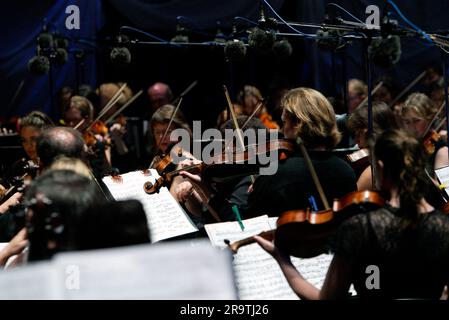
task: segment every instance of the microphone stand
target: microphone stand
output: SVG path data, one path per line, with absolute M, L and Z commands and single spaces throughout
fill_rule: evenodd
M 448 87 L 448 74 L 447 67 L 448 69 L 447 56 L 446 56 L 448 52 L 441 48 L 441 50 L 440 48 L 441 54 L 443 70 L 444 89 L 445 95 L 445 104 L 446 124 L 446 129 L 448 133 L 449 131 L 449 108 Z M 448 153 L 449 155 L 449 151 L 448 149 Z

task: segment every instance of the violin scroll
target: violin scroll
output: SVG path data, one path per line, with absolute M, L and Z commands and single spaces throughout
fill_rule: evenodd
M 146 193 L 149 194 L 159 193 L 160 188 L 164 185 L 165 181 L 163 177 L 160 177 L 153 183 L 149 181 L 145 182 L 143 188 Z

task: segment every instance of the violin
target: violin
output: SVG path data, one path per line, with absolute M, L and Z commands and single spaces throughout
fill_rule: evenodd
M 17 192 L 23 192 L 29 184 L 30 180 L 34 178 L 39 170 L 39 166 L 32 161 L 28 159 L 23 166 L 23 173 L 20 177 L 15 177 L 12 182 L 10 187 L 6 190 L 0 200 L 0 205 L 6 202 L 10 198 Z
M 370 165 L 369 153 L 369 149 L 367 148 L 363 148 L 361 149 L 356 151 L 352 153 L 347 155 L 347 158 L 351 166 L 355 172 L 357 176 L 360 176 L 365 169 Z
M 102 136 L 106 136 L 108 133 L 108 128 L 102 121 L 98 120 L 94 122 L 91 128 L 91 130 L 94 134 L 98 134 Z
M 102 143 L 106 145 L 110 145 L 110 141 L 108 135 L 108 128 L 102 121 L 98 120 L 93 123 L 93 124 L 89 126 L 88 130 L 83 131 L 83 137 L 85 142 L 88 147 L 92 147 L 96 145 L 97 141 L 101 141 Z M 99 140 L 98 136 L 102 137 Z
M 274 230 L 265 231 L 258 235 L 268 240 L 274 240 L 276 246 L 282 251 L 292 256 L 304 258 L 308 258 L 316 256 L 326 252 L 326 244 L 330 235 L 332 235 L 343 221 L 356 213 L 365 212 L 384 206 L 386 202 L 379 193 L 371 191 L 355 191 L 346 195 L 339 199 L 335 199 L 333 205 L 333 209 L 327 209 L 319 211 L 312 211 L 308 208 L 304 210 L 290 210 L 282 213 L 277 220 L 276 224 L 277 228 Z M 235 242 L 231 244 L 225 241 L 233 253 L 237 253 L 238 249 L 242 246 L 256 242 L 252 236 Z M 358 207 L 358 211 L 348 209 L 354 209 L 354 205 Z
M 203 179 L 207 182 L 215 182 L 224 183 L 240 177 L 246 176 L 257 173 L 261 166 L 257 161 L 257 156 L 276 151 L 279 159 L 284 159 L 294 152 L 295 148 L 294 142 L 287 140 L 273 140 L 257 145 L 250 145 L 242 152 L 224 152 L 212 158 L 207 164 L 203 162 L 202 163 L 171 171 L 165 170 L 173 163 L 170 154 L 162 158 L 158 163 L 153 166 L 161 176 L 154 184 L 149 181 L 144 184 L 144 189 L 146 193 L 151 194 L 158 192 L 161 187 L 170 183 L 172 178 L 177 175 L 182 171 L 188 171 L 201 174 Z M 183 149 L 177 151 L 179 156 Z
M 426 153 L 426 154 L 431 155 L 434 153 L 436 148 L 435 145 L 440 139 L 441 137 L 437 132 L 433 130 L 429 130 L 425 136 L 424 135 L 423 142 L 424 149 Z
M 180 157 L 182 156 L 183 152 L 182 148 L 181 148 L 177 146 L 173 146 L 167 155 L 156 155 L 153 160 L 149 167 L 152 169 L 156 169 L 159 175 L 163 175 L 164 173 L 175 169 L 176 167 L 171 156 L 172 152 L 176 154 Z

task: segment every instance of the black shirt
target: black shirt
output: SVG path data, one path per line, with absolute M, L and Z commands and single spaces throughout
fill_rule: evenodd
M 304 209 L 311 206 L 308 197 L 313 196 L 317 204 L 319 210 L 325 209 L 322 202 L 303 157 L 299 155 L 294 156 L 279 162 L 278 171 L 273 175 L 268 175 L 260 176 L 256 179 L 253 189 L 248 198 L 248 216 L 255 216 L 263 214 L 267 214 L 271 216 L 278 216 L 284 211 L 296 209 Z M 357 189 L 355 173 L 348 163 L 326 151 L 309 152 L 311 160 L 320 181 L 329 204 L 331 207 L 333 200 Z
M 342 223 L 331 242 L 332 251 L 348 260 L 352 264 L 353 276 L 352 281 L 359 297 L 400 298 L 423 298 L 438 299 L 449 279 L 449 216 L 445 215 L 438 211 L 434 211 L 427 214 L 420 214 L 412 224 L 407 224 L 397 208 L 385 207 L 368 213 L 355 215 Z M 368 289 L 366 285 L 367 277 L 371 274 L 366 271 L 369 265 L 377 266 L 379 271 L 379 289 Z

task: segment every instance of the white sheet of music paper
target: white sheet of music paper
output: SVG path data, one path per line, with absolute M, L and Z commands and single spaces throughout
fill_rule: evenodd
M 239 296 L 241 300 L 260 299 L 298 299 L 297 295 L 292 291 L 285 278 L 276 261 L 256 243 L 240 248 L 234 256 L 233 264 Z M 205 225 L 206 231 L 213 245 L 228 250 L 223 239 L 227 239 L 233 242 L 257 234 L 263 231 L 271 230 L 275 225 L 276 218 L 270 218 L 266 215 L 242 221 L 245 227 L 243 232 L 237 222 L 228 222 L 211 224 Z M 292 261 L 295 266 L 308 281 L 320 289 L 323 284 L 328 268 L 332 259 L 332 255 L 328 254 L 323 254 L 317 257 L 306 259 L 301 259 L 292 257 Z
M 104 299 L 108 300 L 125 299 L 178 300 L 229 300 L 237 298 L 230 254 L 211 246 L 208 240 L 176 241 L 151 245 L 141 245 L 101 250 L 72 252 L 57 255 L 52 261 L 23 267 L 14 270 L 0 273 L 0 295 L 0 299 Z
M 146 175 L 141 171 L 135 171 L 120 175 L 122 181 L 118 182 L 111 177 L 104 177 L 103 180 L 113 196 L 117 200 L 137 199 L 142 203 L 147 216 L 152 242 L 156 242 L 162 240 L 198 231 L 196 227 L 182 208 L 173 197 L 165 186 L 158 193 L 151 195 L 145 193 L 143 186 L 145 182 L 149 181 L 154 182 L 159 176 L 156 170 L 152 169 L 150 171 L 151 175 Z
M 47 300 L 60 299 L 60 292 L 58 284 L 56 271 L 50 262 L 38 262 L 26 266 L 22 266 L 17 268 L 0 272 L 0 294 L 0 300 Z
M 435 170 L 435 173 L 440 183 L 440 184 L 444 189 L 447 195 L 449 195 L 449 166 L 446 166 Z

